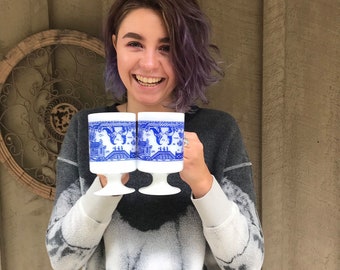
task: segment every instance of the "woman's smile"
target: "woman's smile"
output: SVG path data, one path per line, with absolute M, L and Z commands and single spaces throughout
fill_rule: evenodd
M 137 82 L 138 83 L 143 86 L 149 87 L 153 87 L 159 85 L 161 83 L 165 80 L 164 78 L 156 77 L 148 77 L 140 75 L 134 74 L 133 76 L 134 78 Z

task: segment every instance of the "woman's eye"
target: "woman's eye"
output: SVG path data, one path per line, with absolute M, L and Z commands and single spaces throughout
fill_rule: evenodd
M 142 47 L 142 45 L 138 42 L 132 41 L 134 42 L 130 42 L 129 41 L 128 46 L 133 47 Z
M 160 51 L 165 52 L 169 52 L 170 50 L 170 45 L 164 45 L 160 47 Z

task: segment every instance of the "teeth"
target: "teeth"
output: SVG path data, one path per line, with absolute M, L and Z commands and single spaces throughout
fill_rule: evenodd
M 159 78 L 149 78 L 138 75 L 136 75 L 136 79 L 141 82 L 147 84 L 155 84 L 161 81 L 163 79 Z

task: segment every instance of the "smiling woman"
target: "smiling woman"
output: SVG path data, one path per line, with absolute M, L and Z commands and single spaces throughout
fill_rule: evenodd
M 158 40 L 159 44 L 158 51 L 168 56 L 171 63 L 176 80 L 176 86 L 173 90 L 170 108 L 183 112 L 190 110 L 190 106 L 194 104 L 199 100 L 203 102 L 207 102 L 207 98 L 205 92 L 207 87 L 219 81 L 225 73 L 214 58 L 214 54 L 218 55 L 219 50 L 214 44 L 210 43 L 210 28 L 207 17 L 201 10 L 197 1 L 129 1 L 123 4 L 120 1 L 113 5 L 108 15 L 108 21 L 111 22 L 104 27 L 104 39 L 106 54 L 107 65 L 106 74 L 106 87 L 119 102 L 126 102 L 126 87 L 123 83 L 119 75 L 118 70 L 117 52 L 114 47 L 119 30 L 122 32 L 122 23 L 129 23 L 135 27 L 118 38 L 126 37 L 135 39 L 128 45 L 141 49 L 143 38 L 140 34 L 149 32 L 154 35 L 157 28 L 159 32 Z M 132 12 L 136 12 L 140 13 L 140 17 L 130 17 L 130 22 L 124 20 Z M 145 15 L 151 15 L 147 18 Z
M 175 110 L 170 107 L 173 98 L 172 93 L 176 85 L 176 79 L 169 53 L 169 38 L 161 15 L 152 10 L 143 8 L 134 10 L 129 13 L 122 22 L 116 35 L 112 36 L 117 55 L 117 63 L 119 75 L 126 89 L 130 112 L 137 112 L 140 110 L 157 111 L 161 111 L 166 108 L 170 111 Z M 141 20 L 138 18 L 146 18 Z
M 165 269 L 261 269 L 264 251 L 262 229 L 256 212 L 251 165 L 237 123 L 230 114 L 220 111 L 200 108 L 195 105 L 198 100 L 206 101 L 205 88 L 221 79 L 223 72 L 211 53 L 216 47 L 210 43 L 210 33 L 208 21 L 195 0 L 117 0 L 111 7 L 104 32 L 106 56 L 105 76 L 107 89 L 118 101 L 111 106 L 81 111 L 73 117 L 58 158 L 56 199 L 46 236 L 46 245 L 54 269 L 133 269 L 140 270 Z M 181 155 L 183 162 L 182 171 L 169 175 L 168 182 L 182 192 L 171 195 L 149 195 L 139 192 L 118 196 L 99 197 L 94 194 L 108 184 L 104 175 L 92 175 L 89 169 L 88 136 L 86 132 L 88 115 L 99 112 L 131 112 L 136 113 L 149 112 L 160 117 L 165 112 L 185 112 L 185 146 Z M 149 185 L 152 179 L 150 174 L 137 170 L 122 179 L 127 186 L 139 190 Z M 153 131 L 156 148 L 168 155 L 170 147 L 170 141 L 166 134 L 174 132 L 163 127 Z M 150 137 L 145 139 L 144 147 L 139 147 L 137 153 L 138 159 L 150 151 Z M 137 137 L 146 135 L 137 132 Z

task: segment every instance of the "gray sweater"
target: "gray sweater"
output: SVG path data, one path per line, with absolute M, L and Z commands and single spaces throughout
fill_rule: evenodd
M 57 186 L 55 203 L 46 234 L 46 245 L 53 269 L 134 269 L 138 270 L 159 269 L 243 269 L 261 269 L 264 255 L 263 238 L 261 227 L 254 204 L 255 198 L 253 187 L 251 164 L 242 141 L 239 129 L 234 119 L 227 113 L 215 110 L 196 108 L 193 113 L 186 113 L 185 130 L 197 133 L 204 146 L 205 161 L 214 179 L 212 188 L 203 198 L 193 199 L 189 185 L 181 180 L 178 173 L 169 175 L 168 180 L 171 185 L 179 187 L 182 191 L 177 194 L 169 196 L 155 196 L 145 195 L 138 192 L 122 196 L 108 197 L 97 196 L 92 193 L 102 188 L 98 178 L 89 171 L 87 114 L 96 112 L 117 111 L 116 106 L 112 107 L 84 110 L 73 117 L 64 140 L 57 162 Z M 131 172 L 127 186 L 138 188 L 149 185 L 152 176 L 139 171 Z

